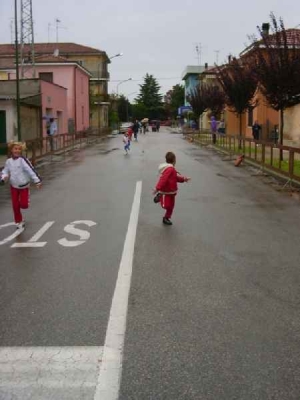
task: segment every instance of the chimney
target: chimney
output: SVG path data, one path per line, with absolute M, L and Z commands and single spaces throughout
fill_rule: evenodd
M 228 64 L 230 64 L 232 59 L 232 57 L 230 54 L 228 57 Z
M 269 23 L 263 23 L 262 26 L 262 32 L 263 36 L 267 36 L 269 35 L 270 25 Z
M 205 63 L 205 70 L 209 69 L 208 68 L 208 63 Z

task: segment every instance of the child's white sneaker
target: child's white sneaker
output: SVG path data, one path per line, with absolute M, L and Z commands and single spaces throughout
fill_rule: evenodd
M 16 223 L 16 229 L 20 230 L 18 229 L 24 229 L 25 227 L 25 221 L 23 221 L 19 223 Z

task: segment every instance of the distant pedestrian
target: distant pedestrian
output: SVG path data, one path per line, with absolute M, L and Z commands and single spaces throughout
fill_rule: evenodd
M 143 134 L 145 134 L 147 130 L 147 122 L 146 121 L 142 121 L 142 128 Z
M 127 135 L 129 143 L 129 149 L 130 151 L 131 140 L 132 142 L 133 130 L 131 126 L 130 126 L 127 131 Z
M 156 122 L 156 131 L 159 132 L 160 128 L 160 122 L 158 119 Z
M 163 218 L 163 224 L 168 225 L 172 225 L 171 218 L 174 209 L 175 203 L 175 197 L 177 193 L 178 187 L 177 182 L 189 182 L 190 178 L 181 175 L 176 171 L 175 167 L 176 161 L 176 155 L 172 152 L 168 152 L 165 157 L 166 162 L 159 165 L 159 171 L 161 176 L 154 190 L 154 194 L 157 196 L 160 196 L 160 202 L 162 207 L 166 210 L 165 214 Z
M 216 140 L 217 126 L 217 122 L 214 116 L 212 116 L 211 119 L 211 130 L 213 142 L 213 144 L 216 144 Z
M 123 136 L 124 149 L 126 156 L 128 153 L 129 150 L 130 152 L 130 142 L 128 136 L 127 132 L 126 134 L 125 132 Z
M 139 121 L 136 119 L 133 125 L 133 129 L 134 137 L 135 141 L 139 140 L 137 139 L 139 130 Z
M 9 146 L 10 156 L 6 161 L 4 169 L 2 170 L 0 179 L 2 183 L 9 181 L 10 182 L 11 196 L 14 218 L 17 229 L 24 229 L 25 225 L 21 211 L 21 209 L 28 209 L 29 205 L 29 194 L 30 180 L 35 183 L 37 188 L 41 188 L 41 179 L 28 159 L 22 156 L 22 152 L 25 148 L 25 144 L 18 142 L 12 142 Z
M 260 135 L 261 127 L 258 123 L 258 121 L 255 121 L 254 125 L 252 127 L 252 133 L 254 140 L 260 140 Z
M 57 124 L 54 118 L 50 118 L 49 123 L 47 127 L 47 133 L 49 138 L 50 148 L 51 152 L 54 151 L 54 137 L 57 133 Z
M 219 122 L 218 129 L 218 133 L 222 135 L 225 135 L 225 124 L 224 120 L 222 120 Z

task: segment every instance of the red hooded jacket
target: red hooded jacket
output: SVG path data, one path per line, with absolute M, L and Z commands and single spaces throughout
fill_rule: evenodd
M 164 163 L 159 166 L 159 171 L 161 174 L 161 176 L 156 186 L 156 190 L 161 193 L 164 194 L 173 194 L 175 195 L 177 193 L 178 187 L 177 183 L 180 182 L 182 183 L 185 182 L 186 178 L 178 173 L 175 168 L 172 164 Z

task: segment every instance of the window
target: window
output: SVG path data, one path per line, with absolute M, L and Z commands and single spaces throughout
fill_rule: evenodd
M 253 126 L 253 109 L 255 108 L 251 107 L 248 110 L 248 126 L 251 127 Z
M 84 84 L 83 77 L 81 77 L 81 94 L 85 93 L 84 92 Z
M 52 83 L 53 83 L 53 73 L 51 72 L 45 72 L 43 73 L 39 73 L 39 79 Z

